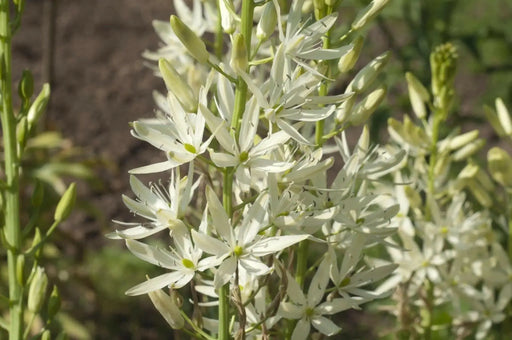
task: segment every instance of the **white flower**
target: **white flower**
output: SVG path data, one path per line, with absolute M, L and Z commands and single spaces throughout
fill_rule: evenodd
M 261 261 L 260 257 L 278 252 L 292 245 L 305 239 L 307 235 L 276 236 L 272 237 L 257 235 L 262 228 L 267 226 L 267 214 L 266 207 L 268 203 L 268 194 L 262 194 L 258 198 L 244 214 L 240 226 L 233 226 L 220 202 L 212 189 L 208 187 L 206 192 L 209 212 L 212 218 L 212 224 L 217 234 L 217 238 L 192 230 L 193 239 L 197 246 L 207 253 L 211 254 L 222 262 L 215 274 L 214 284 L 217 289 L 227 283 L 233 276 L 238 268 L 256 276 L 268 274 L 271 269 Z
M 358 303 L 356 299 L 337 298 L 330 301 L 322 302 L 327 285 L 329 281 L 329 269 L 331 260 L 326 257 L 319 266 L 310 284 L 307 296 L 305 296 L 295 279 L 288 274 L 288 282 L 287 295 L 290 301 L 281 303 L 278 313 L 279 316 L 289 319 L 299 319 L 292 334 L 292 339 L 297 340 L 308 339 L 311 328 L 311 325 L 321 333 L 330 336 L 338 333 L 342 330 L 330 320 L 322 315 L 332 315 L 351 308 Z
M 199 184 L 199 180 L 194 183 L 192 179 L 194 167 L 190 164 L 188 176 L 179 179 L 179 169 L 172 172 L 168 190 L 165 189 L 158 185 L 153 185 L 149 188 L 134 176 L 130 176 L 130 182 L 131 188 L 137 197 L 137 201 L 123 195 L 123 200 L 126 206 L 134 213 L 150 221 L 146 223 L 127 223 L 117 222 L 126 225 L 134 225 L 136 226 L 123 230 L 119 230 L 106 236 L 115 239 L 123 238 L 126 239 L 139 239 L 144 238 L 166 229 L 174 230 L 186 228 L 184 224 L 179 218 L 185 211 L 191 200 L 193 193 Z

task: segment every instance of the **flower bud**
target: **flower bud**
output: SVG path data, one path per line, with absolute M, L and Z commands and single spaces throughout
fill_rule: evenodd
M 508 188 L 512 188 L 512 172 L 509 170 L 512 169 L 512 159 L 508 153 L 502 149 L 498 147 L 494 147 L 489 150 L 487 156 L 488 164 L 488 168 L 491 175 L 494 180 L 504 186 Z
M 47 329 L 42 333 L 41 338 L 41 340 L 51 340 L 51 331 Z
M 235 12 L 232 0 L 220 0 L 218 3 L 220 12 L 221 22 L 221 26 L 224 32 L 228 34 L 232 34 L 236 29 Z
M 193 58 L 194 58 L 199 62 L 204 64 L 208 63 L 209 55 L 204 42 L 186 25 L 175 15 L 171 15 L 170 19 L 170 23 L 173 30 L 176 35 L 181 42 L 186 48 Z
M 368 24 L 382 9 L 390 0 L 373 0 L 366 8 L 359 12 L 356 18 L 352 24 L 352 30 L 358 30 L 362 28 Z
M 55 221 L 62 221 L 66 219 L 70 214 L 74 206 L 76 199 L 76 187 L 75 183 L 71 183 L 71 184 L 62 196 L 56 208 L 54 216 Z
M 50 87 L 48 83 L 45 83 L 43 86 L 41 91 L 30 107 L 27 114 L 27 119 L 29 130 L 35 125 L 41 116 L 44 112 L 48 103 L 50 94 Z
M 36 181 L 33 192 L 31 198 L 31 203 L 33 207 L 39 207 L 43 203 L 44 195 L 44 188 L 43 184 L 39 181 Z
M 338 62 L 338 68 L 340 72 L 345 73 L 351 70 L 355 65 L 359 57 L 363 44 L 364 40 L 363 36 L 357 36 L 352 43 L 350 48 L 345 54 L 341 56 Z
M 18 85 L 18 91 L 19 97 L 23 100 L 29 100 L 32 96 L 33 95 L 34 83 L 32 74 L 29 70 L 25 70 L 22 72 L 22 76 L 20 81 Z
M 161 290 L 158 290 L 147 293 L 155 307 L 173 329 L 180 329 L 184 327 L 184 320 L 180 313 L 180 310 L 173 298 L 169 296 Z
M 34 275 L 32 278 L 29 289 L 27 305 L 29 310 L 35 313 L 39 312 L 44 301 L 46 294 L 48 279 L 45 273 L 44 268 L 38 266 Z
M 36 226 L 34 236 L 32 240 L 32 242 L 31 249 L 37 246 L 42 240 L 41 232 L 39 228 L 37 227 Z M 38 258 L 42 248 L 40 248 L 34 253 L 34 257 L 37 258 Z
M 61 305 L 61 299 L 57 286 L 54 285 L 48 302 L 48 309 L 47 318 L 51 321 L 60 309 Z
M 499 119 L 496 112 L 495 113 L 494 109 L 486 105 L 484 105 L 484 113 L 486 117 L 486 118 L 492 126 L 498 135 L 498 136 L 502 137 L 506 136 L 506 134 L 503 128 L 502 124 Z
M 26 282 L 25 267 L 25 257 L 22 253 L 17 256 L 16 271 L 16 277 L 17 281 L 20 286 L 24 286 Z
M 455 161 L 459 161 L 467 159 L 479 150 L 485 145 L 485 140 L 483 139 L 477 139 L 467 144 L 463 147 L 453 153 L 453 160 Z
M 446 43 L 435 48 L 431 54 L 430 59 L 432 78 L 432 92 L 435 98 L 434 106 L 447 109 L 451 104 L 453 96 L 453 85 L 456 71 L 457 49 L 450 43 Z
M 498 118 L 501 126 L 506 135 L 512 135 L 512 121 L 509 113 L 501 98 L 497 98 L 495 102 L 497 115 Z
M 390 55 L 389 52 L 385 52 L 373 60 L 369 63 L 362 69 L 358 72 L 347 88 L 347 91 L 362 92 L 369 87 L 380 73 L 389 60 Z
M 468 144 L 478 138 L 479 132 L 478 130 L 473 130 L 460 135 L 459 135 L 455 137 L 449 141 L 449 149 L 454 150 L 456 150 Z
M 273 2 L 269 1 L 268 3 L 264 5 L 263 11 L 259 22 L 257 26 L 256 37 L 261 41 L 265 41 L 274 33 L 277 22 L 277 14 L 276 9 Z
M 356 126 L 362 124 L 367 121 L 371 114 L 373 114 L 380 104 L 386 95 L 386 87 L 382 87 L 372 92 L 359 103 L 355 106 L 349 118 L 349 122 Z
M 245 44 L 244 38 L 242 34 L 236 33 L 233 38 L 231 57 L 230 65 L 234 70 L 238 72 L 243 71 L 244 73 L 248 66 L 248 59 Z
M 318 20 L 322 19 L 326 14 L 326 5 L 324 1 L 325 0 L 313 0 L 314 10 L 315 19 Z
M 470 180 L 467 184 L 467 186 L 473 195 L 482 206 L 487 208 L 491 206 L 493 203 L 493 201 L 491 197 L 488 192 L 484 189 L 480 183 L 474 180 Z
M 27 118 L 24 116 L 22 116 L 16 127 L 16 136 L 18 144 L 21 150 L 25 147 L 27 139 L 28 139 L 28 123 Z
M 411 105 L 416 116 L 421 119 L 426 116 L 426 110 L 425 103 L 429 101 L 430 97 L 428 91 L 418 79 L 411 73 L 407 71 L 406 78 L 408 86 L 408 91 Z
M 158 63 L 159 69 L 161 73 L 168 91 L 172 92 L 178 100 L 183 106 L 186 111 L 191 112 L 195 112 L 197 109 L 197 99 L 196 99 L 193 91 L 187 83 L 181 76 L 172 66 L 165 58 L 161 58 Z

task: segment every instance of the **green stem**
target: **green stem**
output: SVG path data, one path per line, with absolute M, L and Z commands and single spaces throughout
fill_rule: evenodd
M 16 258 L 21 246 L 21 236 L 19 214 L 20 210 L 19 195 L 19 162 L 17 154 L 16 129 L 16 124 L 12 106 L 11 63 L 11 35 L 9 13 L 10 9 L 9 0 L 0 0 L 0 18 L 1 64 L 2 75 L 1 79 L 2 107 L 1 118 L 3 134 L 5 167 L 6 182 L 8 187 L 4 192 L 5 198 L 5 237 L 7 242 L 10 246 L 7 251 L 8 261 L 9 291 L 9 297 L 11 301 L 10 308 L 10 324 L 9 339 L 14 340 L 22 339 L 23 333 L 23 304 L 22 287 L 16 279 L 17 267 Z
M 247 98 L 247 85 L 240 76 L 238 77 L 235 95 L 235 104 L 231 124 L 231 132 L 237 141 L 238 140 L 241 120 L 244 112 Z M 218 311 L 219 317 L 218 340 L 227 340 L 230 338 L 229 325 L 230 321 L 229 316 L 229 283 L 220 288 L 219 293 L 219 304 Z M 251 40 L 253 24 L 254 3 L 253 0 L 244 0 L 242 3 L 241 28 L 241 33 L 245 42 L 247 54 L 251 56 Z M 231 219 L 233 216 L 233 204 L 232 197 L 234 174 L 234 168 L 226 168 L 224 173 L 223 192 L 223 203 L 225 211 Z

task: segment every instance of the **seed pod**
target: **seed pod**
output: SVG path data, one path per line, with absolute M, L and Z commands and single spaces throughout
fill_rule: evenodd
M 183 106 L 186 111 L 191 112 L 195 112 L 197 109 L 197 99 L 196 99 L 193 91 L 187 83 L 181 76 L 172 66 L 165 58 L 161 58 L 158 64 L 160 72 L 164 80 L 167 90 L 173 93 L 178 100 Z
M 389 60 L 390 55 L 389 52 L 385 52 L 373 60 L 360 70 L 348 86 L 346 91 L 362 92 L 369 87 L 380 73 Z
M 247 50 L 246 51 L 244 38 L 242 34 L 238 33 L 234 35 L 232 46 L 232 51 L 231 56 L 230 65 L 234 70 L 238 72 L 243 71 L 244 73 L 248 66 Z
M 47 286 L 48 282 L 48 279 L 45 273 L 44 268 L 38 266 L 30 284 L 27 305 L 29 310 L 35 313 L 39 312 L 43 303 L 45 299 Z
M 265 41 L 274 33 L 277 22 L 277 13 L 273 2 L 271 1 L 264 5 L 263 11 L 259 22 L 257 26 L 256 37 L 261 41 Z
M 357 36 L 352 43 L 350 48 L 345 54 L 341 56 L 338 62 L 338 68 L 340 72 L 345 73 L 351 70 L 355 65 L 359 57 L 363 44 L 364 40 L 363 36 Z
M 66 219 L 70 214 L 74 206 L 76 199 L 76 187 L 75 183 L 71 183 L 71 184 L 66 191 L 62 196 L 59 202 L 55 211 L 54 217 L 55 221 L 62 221 Z
M 170 19 L 170 23 L 173 30 L 176 35 L 181 42 L 187 49 L 190 54 L 194 58 L 199 62 L 203 64 L 207 63 L 209 58 L 209 54 L 207 50 L 204 42 L 186 25 L 175 15 L 171 15 Z

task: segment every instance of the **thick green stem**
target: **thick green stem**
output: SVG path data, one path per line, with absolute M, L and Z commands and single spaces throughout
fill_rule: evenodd
M 2 106 L 1 119 L 3 134 L 5 169 L 7 188 L 4 193 L 5 197 L 5 238 L 9 246 L 7 250 L 8 264 L 10 310 L 10 322 L 9 339 L 14 340 L 22 339 L 23 333 L 23 289 L 16 279 L 17 267 L 16 259 L 21 247 L 21 236 L 19 214 L 20 210 L 19 199 L 19 162 L 17 153 L 16 130 L 16 123 L 12 106 L 11 61 L 11 35 L 9 13 L 9 0 L 0 0 L 0 29 L 1 51 L 0 49 Z

